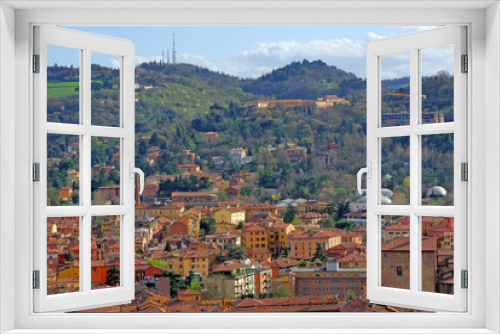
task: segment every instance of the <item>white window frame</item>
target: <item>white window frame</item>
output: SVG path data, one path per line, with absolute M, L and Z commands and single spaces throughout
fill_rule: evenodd
M 22 333 L 61 332 L 78 332 L 74 328 L 91 329 L 93 333 L 119 332 L 138 333 L 147 331 L 133 328 L 162 329 L 161 333 L 175 333 L 187 328 L 189 333 L 216 333 L 248 332 L 250 328 L 258 332 L 289 333 L 321 332 L 400 333 L 491 333 L 500 331 L 499 237 L 500 199 L 499 147 L 500 71 L 500 13 L 497 1 L 476 2 L 472 1 L 455 2 L 441 1 L 427 2 L 411 1 L 397 2 L 371 1 L 368 6 L 365 1 L 305 2 L 284 2 L 280 1 L 227 3 L 207 2 L 190 3 L 166 2 L 120 3 L 103 1 L 62 2 L 26 2 L 8 1 L 0 4 L 0 118 L 0 197 L 1 237 L 0 260 L 1 271 L 16 274 L 0 276 L 0 324 L 2 332 Z M 31 170 L 32 114 L 30 76 L 31 32 L 33 24 L 55 24 L 67 25 L 148 25 L 157 24 L 180 25 L 381 25 L 414 25 L 465 24 L 469 26 L 470 47 L 469 108 L 470 112 L 468 125 L 470 161 L 469 206 L 468 212 L 470 224 L 468 234 L 472 244 L 469 261 L 468 313 L 404 314 L 155 314 L 33 314 L 32 309 L 31 271 L 33 263 L 29 260 L 30 231 L 33 212 L 26 210 L 31 204 L 32 185 L 30 180 Z M 145 10 L 119 8 L 118 6 L 150 8 Z M 488 250 L 488 266 L 485 265 L 486 246 Z M 40 10 L 44 8 L 61 9 L 57 10 Z M 4 224 L 6 220 L 16 224 Z M 11 6 L 20 8 L 17 12 Z M 15 87 L 11 84 L 15 77 Z
M 460 167 L 462 163 L 467 163 L 466 123 L 467 107 L 467 73 L 461 73 L 461 56 L 467 54 L 466 27 L 456 25 L 375 40 L 370 42 L 367 49 L 367 165 L 371 168 L 367 182 L 367 255 L 367 278 L 375 277 L 367 281 L 367 298 L 375 303 L 418 308 L 429 310 L 442 310 L 463 312 L 467 309 L 466 300 L 468 290 L 461 288 L 461 270 L 467 270 L 467 241 L 466 237 L 467 217 L 467 182 L 461 180 Z M 422 283 L 421 245 L 422 241 L 421 219 L 425 216 L 453 217 L 455 242 L 454 255 L 454 295 L 421 291 Z M 421 50 L 444 45 L 453 45 L 454 103 L 454 122 L 435 124 L 422 124 L 421 97 Z M 454 206 L 422 206 L 422 160 L 421 155 L 422 135 L 454 133 Z M 410 124 L 405 126 L 382 127 L 381 120 L 381 85 L 382 57 L 404 52 L 409 52 L 410 88 Z M 410 273 L 408 290 L 382 286 L 382 259 L 381 238 L 382 230 L 381 215 L 408 216 L 410 219 Z M 381 205 L 380 191 L 381 183 L 382 139 L 392 137 L 408 137 L 410 141 L 410 205 Z
M 119 304 L 128 303 L 134 299 L 134 274 L 135 258 L 134 235 L 134 200 L 135 122 L 134 89 L 135 63 L 134 44 L 125 40 L 58 27 L 44 26 L 35 26 L 34 31 L 34 53 L 39 55 L 39 73 L 33 74 L 34 94 L 33 98 L 34 118 L 34 162 L 39 164 L 39 181 L 33 184 L 34 216 L 34 269 L 39 271 L 39 289 L 34 290 L 34 312 L 69 311 L 113 303 Z M 79 124 L 52 123 L 47 121 L 47 62 L 48 44 L 78 50 L 80 61 Z M 47 295 L 47 229 L 46 222 L 48 217 L 75 217 L 79 217 L 79 291 L 52 295 Z M 79 136 L 80 189 L 78 206 L 57 207 L 53 206 L 47 207 L 47 134 L 59 134 Z M 115 215 L 120 216 L 120 262 L 120 285 L 114 288 L 91 290 L 91 231 L 92 217 Z M 118 126 L 92 126 L 91 115 L 91 57 L 93 52 L 118 56 L 120 63 L 120 105 Z M 90 188 L 91 168 L 91 137 L 112 138 L 120 140 L 120 205 L 92 205 Z

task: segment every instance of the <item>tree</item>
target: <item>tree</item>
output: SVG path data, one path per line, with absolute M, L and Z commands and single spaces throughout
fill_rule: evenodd
M 344 220 L 340 220 L 342 221 L 338 221 L 335 223 L 335 227 L 348 231 L 352 230 L 357 227 L 357 226 L 356 222 L 352 221 Z
M 152 146 L 159 146 L 160 144 L 160 139 L 157 133 L 155 132 L 154 132 L 150 139 L 149 144 Z
M 350 290 L 349 290 L 346 295 L 346 299 L 349 301 L 351 301 L 357 298 L 357 296 L 355 292 Z
M 274 294 L 276 298 L 279 298 L 292 297 L 292 295 L 289 290 L 287 286 L 283 286 L 281 285 L 277 287 Z
M 197 277 L 195 275 L 191 280 L 189 287 L 189 289 L 199 292 L 201 290 L 201 286 L 199 281 Z
M 167 241 L 165 247 L 165 251 L 169 251 L 168 252 L 172 251 L 171 245 L 170 245 L 169 241 Z
M 217 193 L 219 200 L 226 201 L 224 200 L 228 200 L 228 196 L 226 192 L 223 190 L 219 190 Z
M 336 219 L 340 220 L 341 219 L 345 217 L 345 213 L 346 214 L 350 211 L 349 206 L 349 202 L 347 201 L 343 201 L 345 202 L 339 202 L 335 211 L 336 217 Z
M 74 259 L 70 252 L 69 253 L 68 251 L 67 256 L 66 258 L 68 262 L 73 262 L 74 260 Z
M 215 225 L 216 221 L 212 218 L 208 218 L 210 219 L 202 220 L 200 223 L 200 229 L 204 230 L 207 236 L 208 235 L 215 234 L 217 230 Z
M 53 206 L 59 206 L 61 203 L 60 193 L 59 189 L 55 188 L 49 188 L 47 191 L 47 196 L 50 202 L 50 205 Z
M 285 211 L 283 217 L 283 221 L 287 223 L 291 223 L 294 219 L 296 214 L 297 214 L 297 209 L 293 206 L 289 205 Z
M 241 229 L 245 226 L 244 225 L 243 221 L 240 221 L 236 227 L 236 229 Z
M 245 253 L 245 249 L 244 247 L 240 245 L 241 246 L 234 246 L 230 247 L 228 251 L 228 255 L 230 259 L 244 259 L 246 254 Z
M 283 257 L 287 257 L 289 256 L 289 252 L 290 250 L 289 246 L 285 246 L 287 247 L 283 247 L 281 250 L 282 255 Z
M 321 243 L 320 242 L 316 242 L 316 249 L 312 259 L 313 262 L 317 260 L 321 261 L 322 262 L 327 262 L 328 260 L 328 259 L 324 254 L 323 247 Z
M 116 267 L 112 267 L 108 269 L 106 275 L 106 284 L 110 286 L 117 286 L 120 282 L 120 269 Z

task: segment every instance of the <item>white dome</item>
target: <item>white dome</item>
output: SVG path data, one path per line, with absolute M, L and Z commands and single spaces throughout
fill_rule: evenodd
M 389 197 L 387 198 L 392 198 L 393 196 L 393 191 L 389 189 L 384 188 L 382 189 L 381 190 L 381 195 L 384 196 Z
M 381 195 L 381 205 L 392 205 L 392 201 L 391 198 L 387 197 L 388 196 Z M 367 199 L 367 198 L 365 195 L 357 200 L 358 203 L 366 203 Z
M 381 205 L 392 205 L 392 200 L 389 198 L 383 195 L 381 195 Z
M 440 186 L 436 186 L 428 190 L 428 194 L 427 192 L 428 197 L 436 196 L 439 197 L 444 197 L 448 194 L 447 193 L 446 189 Z

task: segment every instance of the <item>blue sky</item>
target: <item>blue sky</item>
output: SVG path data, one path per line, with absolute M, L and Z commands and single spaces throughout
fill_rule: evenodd
M 67 27 L 74 29 L 131 40 L 135 45 L 137 64 L 147 61 L 160 60 L 163 49 L 166 57 L 168 50 L 172 51 L 172 34 L 175 33 L 176 39 L 177 61 L 199 65 L 214 70 L 241 77 L 257 77 L 272 70 L 303 59 L 314 60 L 318 59 L 364 78 L 366 74 L 366 43 L 373 39 L 417 31 L 427 29 L 425 27 L 352 27 L 298 26 L 281 26 L 261 27 L 255 26 L 233 27 L 216 27 L 181 26 L 177 27 Z M 428 53 L 429 66 L 424 66 L 424 70 L 435 71 L 433 64 L 451 72 L 451 67 L 449 49 Z M 404 56 L 392 58 L 391 65 L 384 68 L 384 77 L 388 78 L 401 76 L 408 72 L 409 60 Z M 56 62 L 61 65 L 77 64 L 76 58 L 62 52 L 55 56 L 53 52 L 49 52 L 49 64 Z M 110 57 L 93 57 L 93 63 L 110 66 L 117 63 Z

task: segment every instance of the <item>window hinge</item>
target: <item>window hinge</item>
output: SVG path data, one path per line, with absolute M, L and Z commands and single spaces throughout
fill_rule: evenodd
M 468 164 L 466 163 L 461 163 L 461 181 L 468 181 Z
M 466 270 L 462 270 L 461 273 L 461 288 L 463 289 L 467 289 L 468 287 L 468 271 Z
M 468 73 L 468 55 L 462 54 L 461 57 L 461 73 Z
M 34 54 L 33 57 L 33 73 L 40 73 L 40 55 L 36 54 Z
M 34 270 L 33 273 L 33 289 L 40 289 L 40 271 L 38 270 Z
M 33 166 L 33 181 L 35 182 L 39 182 L 40 180 L 40 163 L 34 163 Z

